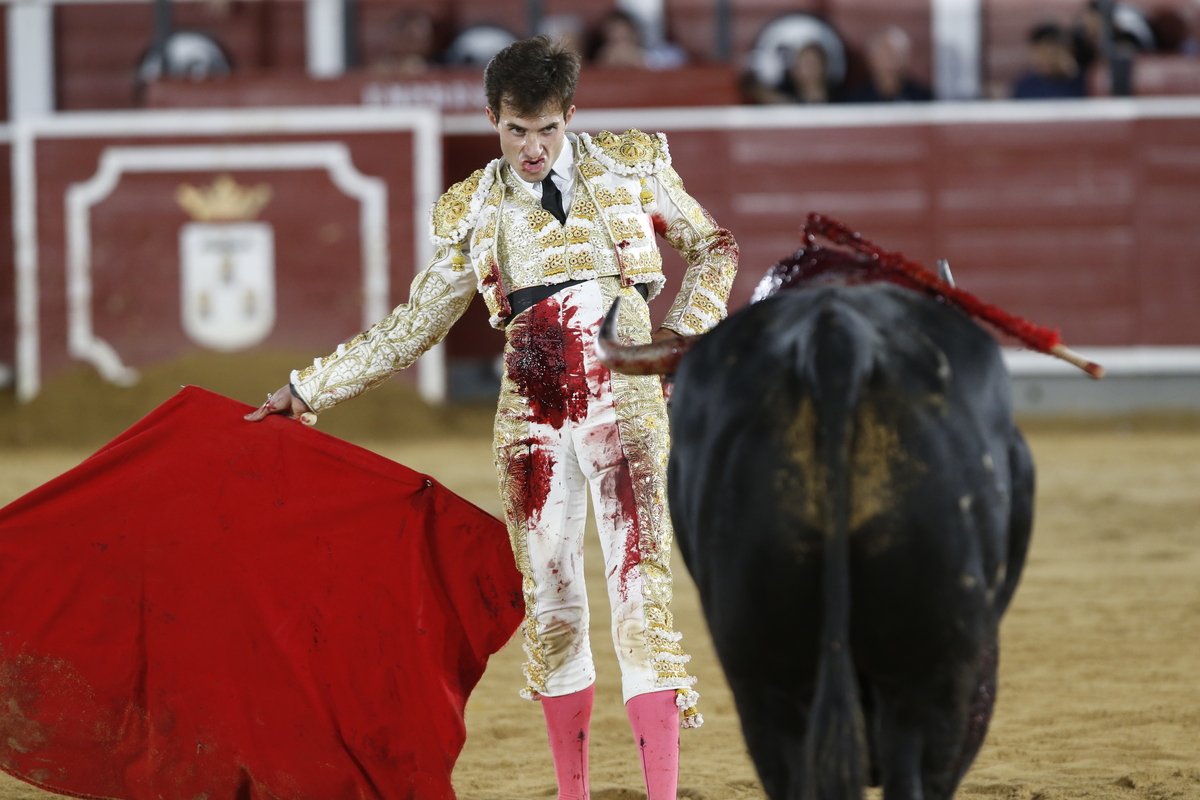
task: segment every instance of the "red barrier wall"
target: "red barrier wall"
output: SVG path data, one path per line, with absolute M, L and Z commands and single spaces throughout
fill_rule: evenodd
M 571 127 L 584 130 L 638 128 L 667 131 L 674 163 L 690 191 L 739 239 L 743 263 L 730 305 L 744 306 L 766 268 L 798 247 L 798 228 L 810 210 L 838 217 L 880 244 L 928 264 L 948 258 L 961 287 L 1033 321 L 1059 329 L 1074 346 L 1200 345 L 1200 145 L 1200 105 L 1195 101 L 1083 101 L 1059 106 L 1010 104 L 859 109 L 744 109 L 580 111 Z M 414 269 L 414 242 L 425 237 L 424 208 L 414 209 L 413 132 L 341 129 L 325 134 L 271 134 L 231 136 L 66 135 L 60 121 L 57 135 L 36 142 L 39 300 L 42 378 L 77 362 L 69 353 L 65 200 L 69 186 L 92 179 L 106 147 L 180 144 L 346 142 L 356 169 L 387 184 L 389 307 L 406 299 Z M 171 359 L 200 348 L 181 328 L 180 228 L 189 218 L 174 197 L 180 184 L 210 186 L 216 171 L 180 171 L 124 175 L 90 214 L 94 329 L 131 367 Z M 235 171 L 239 185 L 270 184 L 274 196 L 258 217 L 274 227 L 277 323 L 260 347 L 322 353 L 364 327 L 359 203 L 334 185 L 325 170 L 315 169 Z M 461 179 L 499 153 L 494 134 L 473 115 L 445 118 L 443 186 Z M 448 339 L 449 358 L 479 358 L 498 354 L 502 342 L 476 302 Z M 0 293 L 0 363 L 11 363 L 14 334 L 12 294 Z M 671 289 L 654 303 L 661 318 L 684 271 L 681 259 L 667 251 L 665 261 Z M 0 242 L 0 282 L 13 286 L 13 247 Z M 0 181 L 7 180 L 8 159 L 0 158 Z M 365 121 L 382 112 L 355 112 Z M 431 134 L 439 118 L 428 113 Z
M 173 359 L 202 348 L 185 334 L 181 321 L 181 225 L 192 220 L 175 198 L 182 183 L 207 189 L 219 174 L 229 172 L 241 187 L 270 186 L 271 198 L 256 219 L 269 223 L 274 232 L 275 322 L 268 336 L 256 348 L 323 353 L 364 328 L 363 257 L 359 201 L 334 184 L 325 168 L 225 170 L 189 169 L 124 173 L 110 195 L 90 209 L 93 331 L 114 348 L 125 365 L 135 367 Z M 38 181 L 38 279 L 42 380 L 77 362 L 68 352 L 67 235 L 65 200 L 69 187 L 94 177 L 106 148 L 249 143 L 277 145 L 311 142 L 344 142 L 359 173 L 382 179 L 387 184 L 388 308 L 407 296 L 414 269 L 414 231 L 412 133 L 389 131 L 292 135 L 201 137 L 190 136 L 45 138 L 35 144 Z
M 796 229 L 810 209 L 841 218 L 878 243 L 930 265 L 946 257 L 962 287 L 1043 324 L 1062 328 L 1066 340 L 1094 345 L 1200 345 L 1200 316 L 1194 312 L 1200 289 L 1200 120 L 1145 119 L 1132 121 L 981 124 L 761 131 L 751 129 L 735 133 L 679 132 L 670 136 L 676 166 L 695 195 L 737 236 L 742 249 L 742 268 L 732 302 L 743 305 L 765 268 L 797 247 Z
M 1146 119 L 773 128 L 751 122 L 738 129 L 701 130 L 661 126 L 668 134 L 674 163 L 690 192 L 737 238 L 741 248 L 741 268 L 730 306 L 744 306 L 767 267 L 799 247 L 798 229 L 809 210 L 840 218 L 879 244 L 934 267 L 937 258 L 947 258 L 961 287 L 1041 324 L 1060 328 L 1066 341 L 1084 345 L 1200 345 L 1200 197 L 1200 119 Z M 448 137 L 447 180 L 456 180 L 498 153 L 488 135 Z M 478 338 L 483 313 L 476 309 L 450 337 L 450 355 L 480 354 L 494 343 Z M 685 265 L 674 253 L 665 252 L 668 286 L 677 288 Z M 652 306 L 660 318 L 674 294 L 667 290 Z

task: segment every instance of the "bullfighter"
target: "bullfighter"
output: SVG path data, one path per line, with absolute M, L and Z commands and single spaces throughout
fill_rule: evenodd
M 377 385 L 440 341 L 479 291 L 495 327 L 505 331 L 504 369 L 495 426 L 496 463 L 508 531 L 524 586 L 525 697 L 542 701 L 561 798 L 587 798 L 587 743 L 595 676 L 589 641 L 589 614 L 581 564 L 588 487 L 605 561 L 614 640 L 628 715 L 641 752 L 649 800 L 676 798 L 679 725 L 698 727 L 697 697 L 671 613 L 671 527 L 666 504 L 667 412 L 658 377 L 613 374 L 598 362 L 593 344 L 603 315 L 620 296 L 619 339 L 628 344 L 707 331 L 723 318 L 737 266 L 737 243 L 684 189 L 663 134 L 568 133 L 579 70 L 579 58 L 544 36 L 513 43 L 490 60 L 484 75 L 488 119 L 499 137 L 502 156 L 448 189 L 432 210 L 433 261 L 413 281 L 409 300 L 371 328 L 300 371 L 247 419 L 320 413 Z M 653 329 L 647 305 L 666 283 L 655 235 L 662 236 L 688 263 L 682 286 L 659 329 Z

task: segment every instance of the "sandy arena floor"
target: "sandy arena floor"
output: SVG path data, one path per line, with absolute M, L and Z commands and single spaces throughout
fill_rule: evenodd
M 1200 797 L 1200 432 L 1192 426 L 1177 430 L 1071 430 L 1042 427 L 1029 435 L 1039 470 L 1039 497 L 1034 542 L 1025 578 L 1003 627 L 998 708 L 988 740 L 958 795 L 971 800 L 1158 800 Z M 467 708 L 468 740 L 454 775 L 461 800 L 554 798 L 554 779 L 539 706 L 519 699 L 521 652 L 515 642 L 497 654 Z M 731 699 L 708 641 L 695 590 L 677 558 L 675 615 L 698 677 L 706 726 L 682 733 L 681 797 L 715 799 L 764 797 L 742 743 Z M 615 659 L 609 648 L 601 576 L 596 565 L 589 579 L 600 622 L 593 636 L 599 671 L 591 761 L 594 800 L 636 800 L 644 796 L 633 744 L 621 704 Z M 371 449 L 428 473 L 494 514 L 499 512 L 487 436 L 475 434 L 433 441 L 379 444 Z M 89 453 L 82 449 L 0 449 L 0 503 L 5 503 L 73 466 Z M 0 800 L 53 797 L 0 774 Z M 598 547 L 592 546 L 591 562 L 598 566 Z

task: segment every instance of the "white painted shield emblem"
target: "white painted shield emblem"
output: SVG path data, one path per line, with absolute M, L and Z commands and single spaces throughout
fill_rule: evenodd
M 257 345 L 271 332 L 275 319 L 275 297 L 273 228 L 266 222 L 247 221 L 226 223 L 190 222 L 182 227 L 180 237 L 182 304 L 182 324 L 187 335 L 198 344 L 218 351 L 237 351 Z

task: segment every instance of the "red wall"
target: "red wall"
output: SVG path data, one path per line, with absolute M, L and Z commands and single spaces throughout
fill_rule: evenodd
M 1200 123 L 1195 120 L 1158 120 L 1151 123 L 1138 123 L 1135 130 L 1140 184 L 1132 228 L 1134 236 L 1133 269 L 1133 296 L 1139 309 L 1139 340 L 1147 343 L 1200 344 L 1200 228 Z
M 120 109 L 138 106 L 136 71 L 151 42 L 153 31 L 153 3 L 70 3 L 55 6 L 57 109 L 62 110 Z M 229 2 L 224 12 L 214 10 L 216 5 L 203 2 L 172 3 L 175 29 L 195 29 L 214 35 L 226 49 L 237 73 L 276 69 L 302 70 L 305 65 L 304 2 Z
M 882 246 L 900 250 L 928 265 L 947 257 L 962 288 L 1043 324 L 1061 328 L 1067 341 L 1097 345 L 1200 344 L 1200 263 L 1200 119 L 929 125 L 904 127 L 673 134 L 670 139 L 676 164 L 691 189 L 738 238 L 742 248 L 742 271 L 735 290 L 734 305 L 744 303 L 764 269 L 797 247 L 796 229 L 809 209 L 839 217 Z
M 799 247 L 798 230 L 809 210 L 842 219 L 884 248 L 898 250 L 930 267 L 947 257 L 961 288 L 1041 324 L 1060 328 L 1066 341 L 1082 345 L 1200 345 L 1200 119 L 1143 121 L 963 124 L 774 130 L 752 127 L 736 131 L 667 131 L 675 165 L 691 193 L 738 238 L 742 265 L 730 306 L 744 306 L 767 268 Z M 447 147 L 447 180 L 456 180 L 497 153 L 489 137 L 451 137 Z M 451 354 L 476 353 L 482 313 L 451 333 Z M 664 258 L 670 287 L 678 287 L 685 264 L 672 252 Z M 674 295 L 669 290 L 653 303 L 656 315 L 664 315 Z
M 91 210 L 94 332 L 113 346 L 125 364 L 133 367 L 174 359 L 201 348 L 187 338 L 181 326 L 179 228 L 190 219 L 174 198 L 179 184 L 208 187 L 219 172 L 125 173 L 115 191 Z M 359 203 L 334 186 L 324 169 L 237 171 L 231 173 L 240 185 L 270 184 L 273 196 L 258 218 L 274 227 L 276 324 L 260 349 L 323 353 L 363 329 L 362 258 L 359 234 Z M 212 139 L 154 137 L 141 139 L 43 139 L 37 143 L 40 325 L 43 380 L 75 362 L 67 352 L 66 239 L 64 200 L 68 186 L 93 177 L 105 146 L 213 143 Z M 345 141 L 359 172 L 384 179 L 388 186 L 390 306 L 407 297 L 414 269 L 411 133 L 386 132 L 325 135 L 222 138 L 220 142 L 258 142 Z
M 694 196 L 739 239 L 742 266 L 730 305 L 741 307 L 769 265 L 795 250 L 804 215 L 815 210 L 841 219 L 881 245 L 931 265 L 947 257 L 962 288 L 1036 322 L 1061 329 L 1065 340 L 1078 346 L 1200 345 L 1200 151 L 1200 118 L 1150 118 L 1047 122 L 925 123 L 907 125 L 776 129 L 757 123 L 735 130 L 668 130 L 675 165 Z M 133 367 L 168 360 L 197 349 L 181 330 L 179 304 L 179 226 L 189 219 L 173 198 L 178 184 L 209 185 L 213 173 L 127 174 L 110 197 L 94 207 L 92 215 L 95 330 Z M 322 170 L 291 172 L 234 173 L 240 184 L 270 183 L 275 197 L 260 216 L 275 228 L 278 325 L 261 347 L 320 353 L 362 329 L 357 203 L 336 189 Z M 199 137 L 41 140 L 37 144 L 41 325 L 44 378 L 73 362 L 66 349 L 64 196 L 68 185 L 91 178 L 106 145 L 199 143 Z M 414 229 L 410 134 L 363 133 L 230 139 L 220 141 L 347 141 L 360 171 L 383 178 L 389 186 L 391 305 L 405 300 L 414 271 L 412 239 L 428 232 Z M 457 181 L 499 153 L 492 134 L 445 137 L 445 182 Z M 501 336 L 487 327 L 482 307 L 473 307 L 448 339 L 451 358 L 499 353 Z M 12 293 L 0 293 L 0 361 L 11 361 L 14 333 Z M 0 285 L 13 286 L 11 238 L 0 242 Z M 670 251 L 664 261 L 674 289 L 684 264 Z M 11 220 L 9 193 L 2 193 L 0 219 Z M 654 302 L 660 317 L 673 295 L 670 290 Z M 8 159 L 0 157 L 0 181 L 7 183 Z

